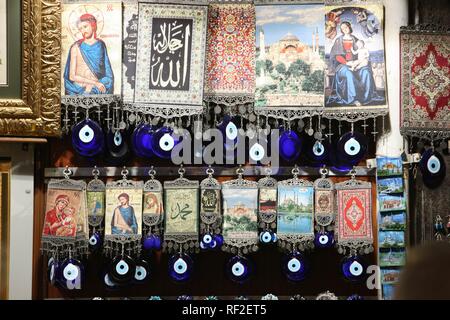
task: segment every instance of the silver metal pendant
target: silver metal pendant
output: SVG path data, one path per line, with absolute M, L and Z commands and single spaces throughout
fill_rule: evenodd
M 272 171 L 269 167 L 265 169 L 267 176 L 263 178 L 258 181 L 259 193 L 258 210 L 259 224 L 259 228 L 262 229 L 262 233 L 260 235 L 260 239 L 263 243 L 276 242 L 277 240 L 276 232 L 277 222 L 276 224 L 277 216 L 277 188 L 278 184 L 277 180 L 271 177 Z
M 181 167 L 178 171 L 180 175 L 178 179 L 171 181 L 165 181 L 164 186 L 165 224 L 164 233 L 163 250 L 170 253 L 175 252 L 199 252 L 199 232 L 198 228 L 199 222 L 199 182 L 184 178 L 185 169 Z
M 244 170 L 241 166 L 236 172 L 238 176 L 238 179 L 227 181 L 222 184 L 224 226 L 223 227 L 224 243 L 222 250 L 233 254 L 244 255 L 258 250 L 258 225 L 257 221 L 258 197 L 258 182 L 247 180 L 243 178 Z
M 152 167 L 149 171 L 150 179 L 145 182 L 143 192 L 143 229 L 147 229 L 142 233 L 147 235 L 151 234 L 159 236 L 163 235 L 162 234 L 162 223 L 164 219 L 163 192 L 163 188 L 161 182 L 155 179 L 156 172 Z
M 200 227 L 200 231 L 201 235 L 209 234 L 213 235 L 217 235 L 221 234 L 221 228 L 223 220 L 222 216 L 221 205 L 221 185 L 218 180 L 213 177 L 214 171 L 210 166 L 206 171 L 209 176 L 200 183 L 200 220 L 201 218 Z
M 278 182 L 278 221 L 277 225 L 278 229 L 278 243 L 281 248 L 289 252 L 299 251 L 303 251 L 314 248 L 314 225 L 313 221 L 314 209 L 314 188 L 312 182 L 297 178 L 300 172 L 296 166 L 292 171 L 294 178 L 284 181 Z
M 88 253 L 88 228 L 86 204 L 86 182 L 80 181 L 70 179 L 71 171 L 67 167 L 64 171 L 64 179 L 51 179 L 48 185 L 46 200 L 46 205 L 43 231 L 41 241 L 41 251 L 49 256 L 61 258 L 81 256 Z
M 104 249 L 107 256 L 117 256 L 126 253 L 129 255 L 139 255 L 141 248 L 142 220 L 143 181 L 135 181 L 127 179 L 129 172 L 125 167 L 121 172 L 122 179 L 115 181 L 108 182 L 106 185 L 105 242 Z
M 335 220 L 336 213 L 335 198 L 335 188 L 334 183 L 330 178 L 326 178 L 328 171 L 325 167 L 320 170 L 321 174 L 321 178 L 317 179 L 314 183 L 315 204 L 314 209 L 314 214 L 316 225 L 316 231 L 333 231 L 334 229 L 333 225 L 332 225 Z
M 356 172 L 353 168 L 350 173 L 352 179 L 336 184 L 337 196 L 337 209 L 338 213 L 335 237 L 336 237 L 338 251 L 340 254 L 361 255 L 368 254 L 373 252 L 372 211 L 372 187 L 371 182 L 356 180 Z

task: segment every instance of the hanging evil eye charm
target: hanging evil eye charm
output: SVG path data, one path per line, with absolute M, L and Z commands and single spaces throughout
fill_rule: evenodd
M 134 282 L 139 283 L 143 283 L 149 279 L 150 275 L 150 266 L 147 261 L 146 261 L 142 259 L 136 263 L 136 266 L 134 278 Z
M 274 233 L 271 231 L 264 231 L 260 233 L 260 241 L 265 244 L 273 243 L 274 241 Z M 276 235 L 275 236 L 276 238 Z
M 103 284 L 109 289 L 114 290 L 119 288 L 120 287 L 119 284 L 115 283 L 111 278 L 108 272 L 103 275 Z
M 153 136 L 152 141 L 152 147 L 154 152 L 156 156 L 162 159 L 170 159 L 173 148 L 181 141 L 180 138 L 175 135 L 173 129 L 166 127 L 162 127 L 156 131 Z
M 216 241 L 216 248 L 221 248 L 223 244 L 224 240 L 222 235 L 220 234 L 216 234 L 213 236 L 215 243 Z
M 249 278 L 251 274 L 252 266 L 250 262 L 247 258 L 239 256 L 233 256 L 228 262 L 226 266 L 226 268 L 227 274 L 230 279 L 235 282 L 242 283 L 249 279 Z
M 254 162 L 258 162 L 262 160 L 264 157 L 266 153 L 266 152 L 263 146 L 259 143 L 255 143 L 250 147 L 249 154 L 250 159 L 254 161 Z
M 328 142 L 323 140 L 323 141 L 312 139 L 308 139 L 308 142 L 306 143 L 304 155 L 309 164 L 315 167 L 321 167 L 329 164 L 329 158 L 330 146 Z
M 293 252 L 285 257 L 283 263 L 283 271 L 288 279 L 293 282 L 297 282 L 301 281 L 305 279 L 309 270 L 309 266 L 306 260 L 301 253 L 297 252 Z
M 317 234 L 316 232 L 314 243 L 315 243 L 315 247 L 322 248 L 329 248 L 333 246 L 334 244 L 334 233 L 332 232 L 318 232 Z
M 367 138 L 363 134 L 356 132 L 348 132 L 339 139 L 337 143 L 337 157 L 340 162 L 344 164 L 351 166 L 355 166 L 364 159 L 367 153 L 368 149 L 368 142 Z
M 100 233 L 97 231 L 95 231 L 91 236 L 89 239 L 89 245 L 92 250 L 96 250 L 100 248 L 101 248 L 102 244 L 102 239 Z
M 279 140 L 279 154 L 285 161 L 289 162 L 293 162 L 298 159 L 302 149 L 302 141 L 300 137 L 299 137 L 297 133 L 291 130 L 286 130 L 280 135 Z
M 365 265 L 361 258 L 357 256 L 352 256 L 344 259 L 341 264 L 341 269 L 344 276 L 347 280 L 354 282 L 362 281 L 365 277 Z
M 177 299 L 178 300 L 193 300 L 193 297 L 189 295 L 180 295 L 182 296 L 178 296 Z
M 142 243 L 144 251 L 145 250 L 150 250 L 154 249 L 155 243 L 155 236 L 151 234 L 146 236 L 145 236 Z
M 134 153 L 139 157 L 146 158 L 150 158 L 154 156 L 152 145 L 154 130 L 155 132 L 155 127 L 151 125 L 147 124 L 142 124 L 137 126 L 134 131 L 132 135 L 132 144 Z
M 71 290 L 77 289 L 77 290 L 81 289 L 82 282 L 84 279 L 84 268 L 81 262 L 72 258 L 70 258 L 65 260 L 62 264 L 60 268 L 61 276 L 61 282 L 66 289 Z
M 80 155 L 84 157 L 94 157 L 98 155 L 103 152 L 104 148 L 104 138 L 102 130 L 99 124 L 89 119 L 87 119 L 80 122 L 73 127 L 72 132 L 72 144 L 76 152 Z
M 434 189 L 440 186 L 443 182 L 446 176 L 446 165 L 443 156 L 438 152 L 429 149 L 423 153 L 419 166 L 421 171 L 424 184 L 430 189 Z
M 207 233 L 202 236 L 200 244 L 200 248 L 203 250 L 206 250 L 215 248 L 217 245 L 216 241 L 215 241 L 213 236 L 211 234 Z
M 52 257 L 52 258 L 49 259 L 48 264 L 47 274 L 48 276 L 48 281 L 49 281 L 51 285 L 55 285 L 57 283 L 58 279 L 60 276 L 60 265 L 58 261 Z
M 169 259 L 169 276 L 174 280 L 180 282 L 185 281 L 189 279 L 192 273 L 193 269 L 193 262 L 189 255 L 185 254 L 176 254 Z
M 120 284 L 124 284 L 130 282 L 134 278 L 136 269 L 136 264 L 131 257 L 124 255 L 122 256 L 118 256 L 114 258 L 110 266 L 109 273 L 108 271 L 110 277 L 113 282 Z
M 110 162 L 119 164 L 125 161 L 128 155 L 129 151 L 129 147 L 127 141 L 127 132 L 118 130 L 114 132 L 114 131 L 110 130 L 106 136 L 106 143 L 108 151 L 106 159 Z

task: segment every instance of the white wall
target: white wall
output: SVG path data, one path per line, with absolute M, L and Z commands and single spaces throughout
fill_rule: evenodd
M 400 133 L 400 84 L 399 35 L 400 27 L 408 24 L 408 0 L 383 0 L 385 8 L 385 41 L 386 63 L 389 106 L 390 115 L 386 122 L 390 121 L 390 126 L 391 130 L 379 139 L 377 146 L 377 156 L 399 157 L 403 151 L 403 139 Z
M 0 157 L 11 157 L 12 161 L 11 179 L 10 224 L 10 242 L 9 291 L 9 299 L 31 299 L 32 295 L 32 268 L 33 246 L 33 221 L 34 157 L 34 149 L 32 144 L 28 144 L 28 151 L 22 150 L 22 143 L 0 143 Z

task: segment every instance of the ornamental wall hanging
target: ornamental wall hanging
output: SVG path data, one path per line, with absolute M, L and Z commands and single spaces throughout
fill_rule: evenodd
M 310 4 L 314 1 L 256 0 L 256 79 L 255 112 L 288 120 L 317 114 L 319 110 L 323 109 L 324 93 L 324 74 L 325 66 L 324 57 L 323 4 Z M 302 23 L 306 18 L 309 23 Z
M 238 177 L 239 178 L 222 183 L 223 212 L 224 220 L 223 229 L 224 243 L 222 250 L 233 254 L 234 256 L 228 261 L 226 269 L 230 279 L 239 283 L 245 282 L 251 275 L 253 267 L 251 263 L 244 255 L 258 250 L 258 224 L 257 220 L 258 216 L 257 212 L 258 204 L 258 182 L 247 180 L 243 178 L 244 169 L 240 167 L 236 170 Z
M 271 177 L 272 170 L 269 168 L 265 168 L 266 176 L 258 181 L 259 190 L 258 211 L 260 234 L 260 242 L 265 244 L 274 243 L 278 240 L 276 232 L 277 222 L 277 187 L 278 183 L 277 180 Z
M 165 224 L 163 250 L 175 254 L 169 258 L 169 274 L 172 279 L 176 281 L 185 281 L 189 279 L 192 273 L 193 267 L 193 262 L 188 253 L 193 252 L 198 252 L 199 248 L 199 182 L 190 180 L 184 178 L 185 169 L 181 168 L 179 170 L 180 177 L 173 181 L 165 181 L 164 186 Z
M 51 179 L 48 185 L 46 200 L 46 212 L 45 216 L 41 242 L 41 250 L 49 257 L 48 264 L 48 270 L 49 282 L 54 285 L 57 284 L 68 290 L 81 289 L 82 283 L 85 277 L 83 265 L 79 259 L 88 253 L 88 229 L 86 199 L 86 183 L 83 181 L 77 181 L 70 179 L 71 171 L 67 169 L 63 171 L 65 178 L 61 180 Z
M 448 139 L 450 135 L 450 48 L 450 30 L 443 27 L 418 25 L 402 27 L 400 33 L 401 97 L 401 130 L 404 135 L 421 138 L 434 141 Z
M 205 97 L 207 101 L 227 106 L 232 106 L 254 102 L 255 82 L 255 8 L 253 4 L 240 1 L 231 2 L 214 1 L 218 3 L 210 3 L 208 17 L 208 35 L 207 44 L 205 82 Z
M 138 109 L 143 108 L 149 113 L 166 117 L 196 114 L 202 113 L 203 107 L 204 72 L 207 18 L 208 7 L 206 1 L 196 1 L 199 3 L 180 1 L 174 1 L 181 4 L 168 4 L 163 1 L 153 3 L 139 3 L 138 43 L 135 88 L 134 103 Z
M 69 108 L 73 108 L 73 117 L 77 123 L 78 107 L 89 109 L 95 106 L 101 112 L 100 106 L 113 104 L 118 101 L 121 94 L 122 36 L 122 26 L 116 22 L 122 20 L 122 1 L 111 1 L 107 3 L 103 1 L 77 1 L 65 0 L 62 5 L 62 30 L 61 87 L 62 103 L 65 107 L 65 117 L 68 122 Z M 68 131 L 67 125 L 64 129 Z
M 386 81 L 384 43 L 384 8 L 380 1 L 364 1 L 364 5 L 358 1 L 325 0 L 325 15 L 325 55 L 326 59 L 325 74 L 325 111 L 324 116 L 331 119 L 355 121 L 387 115 L 388 111 L 386 92 Z
M 341 264 L 341 269 L 345 278 L 350 281 L 362 281 L 365 277 L 365 264 L 360 255 L 368 254 L 373 252 L 372 207 L 372 191 L 370 182 L 356 180 L 355 175 L 355 170 L 351 171 L 352 176 L 350 180 L 336 184 L 338 213 L 336 230 L 337 230 L 336 238 L 338 253 L 346 255 Z
M 295 282 L 304 280 L 309 270 L 309 265 L 305 258 L 301 252 L 314 248 L 314 192 L 313 183 L 298 178 L 300 171 L 296 166 L 292 171 L 294 178 L 284 181 L 278 182 L 278 218 L 277 222 L 278 234 L 278 243 L 282 250 L 288 252 L 283 261 L 283 271 L 288 279 Z
M 200 248 L 204 250 L 219 249 L 223 243 L 223 237 L 221 233 L 222 224 L 223 220 L 221 206 L 221 183 L 213 177 L 214 171 L 210 166 L 206 171 L 209 176 L 200 183 L 200 233 L 201 235 Z
M 325 168 L 320 169 L 321 177 L 314 182 L 314 214 L 316 225 L 315 246 L 319 248 L 328 248 L 334 245 L 334 224 L 336 216 L 335 193 L 335 189 L 333 181 L 326 177 L 329 171 Z
M 100 171 L 95 167 L 92 172 L 94 179 L 90 181 L 87 185 L 86 195 L 87 199 L 87 207 L 88 221 L 90 229 L 91 229 L 89 241 L 89 245 L 92 250 L 96 250 L 101 248 L 103 240 L 103 224 L 105 212 L 105 191 L 106 187 L 103 181 L 98 178 Z
M 148 250 L 160 250 L 162 247 L 162 240 L 163 230 L 162 226 L 164 219 L 163 189 L 161 182 L 155 179 L 156 172 L 153 168 L 149 170 L 149 180 L 145 182 L 143 193 L 143 249 Z

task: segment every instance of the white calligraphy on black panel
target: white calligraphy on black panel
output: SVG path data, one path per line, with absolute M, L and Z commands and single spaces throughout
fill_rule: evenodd
M 153 18 L 152 25 L 152 41 L 150 71 L 150 89 L 178 90 L 189 91 L 190 66 L 191 58 L 193 20 L 189 19 Z

